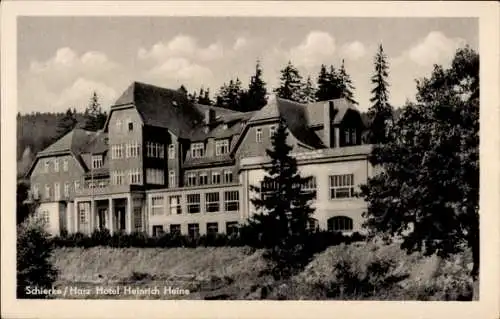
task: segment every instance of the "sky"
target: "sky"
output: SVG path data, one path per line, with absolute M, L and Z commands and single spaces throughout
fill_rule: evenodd
M 467 45 L 478 51 L 478 21 L 474 18 L 349 18 L 331 17 L 323 18 L 235 17 L 18 17 L 18 111 L 22 113 L 39 112 L 63 112 L 69 107 L 84 110 L 93 91 L 99 94 L 103 108 L 107 109 L 134 80 L 175 89 L 184 84 L 191 92 L 201 87 L 210 88 L 212 97 L 226 81 L 239 77 L 245 86 L 255 70 L 255 62 L 260 59 L 269 93 L 278 84 L 279 72 L 289 60 L 297 67 L 304 78 L 310 76 L 315 82 L 321 64 L 340 66 L 342 58 L 355 86 L 354 94 L 361 110 L 366 111 L 370 105 L 372 84 L 370 79 L 374 71 L 373 58 L 381 43 L 389 61 L 390 103 L 397 107 L 415 98 L 415 79 L 431 75 L 434 63 L 448 67 L 457 48 Z

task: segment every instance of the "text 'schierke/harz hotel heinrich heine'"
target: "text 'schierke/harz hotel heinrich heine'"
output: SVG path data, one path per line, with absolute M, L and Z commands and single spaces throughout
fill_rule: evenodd
M 111 232 L 124 232 L 145 231 L 152 235 L 168 232 L 192 235 L 211 233 L 232 233 L 255 212 L 249 199 L 259 195 L 249 189 L 251 185 L 259 186 L 270 160 L 265 151 L 271 147 L 271 137 L 281 119 L 285 123 L 288 133 L 288 144 L 292 146 L 301 174 L 314 177 L 305 188 L 316 190 L 314 218 L 308 226 L 335 231 L 350 232 L 362 231 L 362 213 L 367 209 L 364 200 L 355 196 L 358 189 L 374 171 L 368 160 L 371 146 L 363 143 L 365 125 L 357 108 L 343 99 L 302 104 L 274 97 L 260 110 L 244 113 L 216 107 L 190 103 L 181 92 L 136 82 L 127 88 L 111 108 L 103 131 L 93 132 L 76 128 L 38 154 L 28 173 L 32 187 L 32 196 L 40 202 L 38 213 L 46 222 L 51 233 L 59 235 L 60 231 L 90 233 L 95 229 L 107 229 Z

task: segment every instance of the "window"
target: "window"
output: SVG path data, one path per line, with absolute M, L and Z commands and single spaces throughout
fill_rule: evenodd
M 357 135 L 356 128 L 352 128 L 351 131 L 351 141 L 352 145 L 356 145 L 357 143 Z
M 232 171 L 225 171 L 224 174 L 224 183 L 232 183 L 233 181 L 233 176 Z
M 180 195 L 174 195 L 176 196 L 171 196 L 169 197 L 170 209 L 170 213 L 171 215 L 175 215 L 182 214 L 181 197 Z
M 138 232 L 142 230 L 142 212 L 141 207 L 134 207 L 134 230 Z
M 261 182 L 260 197 L 263 201 L 264 200 L 270 196 L 275 193 L 278 187 L 276 183 L 273 181 L 265 182 L 267 181 L 263 181 Z
M 181 225 L 179 224 L 171 224 L 170 227 L 170 233 L 173 235 L 181 235 Z
M 123 158 L 123 145 L 119 144 L 120 145 L 112 145 L 111 149 L 112 153 L 112 159 L 118 159 Z
M 200 194 L 188 194 L 187 197 L 187 207 L 188 213 L 192 214 L 195 213 L 199 213 L 200 211 Z
M 49 185 L 45 185 L 45 198 L 48 199 L 50 198 L 50 187 Z
M 64 197 L 67 198 L 69 197 L 69 188 L 70 186 L 69 182 L 65 182 L 64 187 Z
M 177 186 L 176 179 L 176 175 L 174 170 L 170 170 L 169 173 L 169 187 L 171 187 L 172 188 Z
M 195 237 L 199 237 L 199 224 L 195 223 L 191 224 L 188 224 L 188 236 L 193 238 Z
M 146 171 L 146 179 L 148 184 L 153 184 L 160 185 L 164 184 L 164 171 L 161 169 L 151 168 L 147 168 Z
M 220 184 L 221 182 L 221 176 L 219 172 L 212 172 L 212 184 Z
M 329 176 L 330 198 L 331 199 L 349 198 L 354 196 L 354 174 L 347 174 L 345 175 L 335 175 Z
M 75 181 L 74 184 L 75 192 L 79 192 L 80 190 L 80 181 Z
M 59 172 L 59 161 L 58 159 L 54 159 L 54 170 L 55 172 Z
M 100 181 L 98 184 L 98 189 L 102 189 L 101 190 L 105 188 L 106 187 L 106 183 L 104 181 Z
M 140 144 L 139 144 L 136 142 L 130 144 L 126 144 L 126 157 L 129 158 L 133 158 L 140 157 Z
M 256 142 L 261 143 L 262 141 L 262 130 L 261 128 L 257 128 L 256 131 Z
M 212 223 L 207 223 L 207 235 L 216 235 L 218 232 L 218 223 L 214 222 Z
M 146 152 L 148 157 L 153 158 L 164 158 L 164 145 L 160 143 L 154 142 L 147 142 L 147 152 Z
M 111 174 L 111 179 L 112 184 L 116 185 L 120 185 L 124 184 L 125 177 L 125 173 L 122 171 L 112 171 Z
M 164 234 L 164 230 L 162 225 L 153 225 L 152 229 L 153 233 L 154 238 L 155 237 L 159 237 L 163 235 Z
M 38 199 L 39 197 L 39 184 L 34 184 L 32 190 L 33 197 L 34 199 Z
M 103 165 L 103 159 L 102 155 L 96 155 L 92 156 L 92 168 L 94 169 L 101 168 Z
M 316 178 L 317 177 L 313 176 L 302 186 L 302 191 L 306 193 L 314 192 L 314 198 L 316 198 Z
M 207 173 L 200 173 L 199 178 L 199 185 L 207 185 L 208 183 L 208 177 Z
M 151 215 L 162 215 L 164 212 L 164 197 L 162 196 L 152 196 L 151 199 Z
M 133 131 L 133 121 L 132 123 L 129 119 L 128 124 L 128 131 L 130 131 L 128 132 Z
M 50 172 L 49 171 L 50 164 L 48 160 L 47 159 L 44 163 L 44 172 L 46 173 Z
M 276 132 L 276 127 L 277 126 L 274 125 L 270 126 L 269 131 L 269 136 L 272 137 Z
M 49 211 L 45 210 L 40 210 L 38 214 L 38 218 L 41 222 L 45 224 L 49 224 L 50 222 L 50 218 Z
M 196 174 L 192 172 L 191 172 L 187 174 L 187 180 L 186 182 L 187 186 L 195 186 L 196 184 Z
M 68 171 L 68 159 L 64 158 L 66 159 L 63 159 L 63 171 L 66 172 Z
M 349 129 L 345 129 L 344 131 L 345 137 L 345 144 L 348 145 L 350 144 L 350 131 Z
M 204 156 L 204 143 L 193 143 L 191 146 L 191 157 L 196 158 L 200 158 Z
M 220 205 L 219 201 L 220 201 L 218 192 L 212 192 L 210 193 L 206 193 L 206 207 L 205 211 L 208 212 L 218 212 L 220 209 Z
M 225 139 L 223 140 L 218 140 L 215 142 L 216 150 L 216 156 L 224 155 L 225 154 L 229 153 L 229 140 Z
M 88 185 L 88 188 L 93 189 L 95 188 L 95 183 L 94 182 L 90 182 Z
M 232 221 L 234 222 L 226 222 L 226 234 L 230 236 L 230 235 L 234 235 L 238 234 L 238 230 L 239 230 L 238 226 L 238 222 L 236 221 Z
M 141 179 L 142 181 L 141 175 L 142 175 L 139 169 L 137 168 L 138 169 L 133 169 L 129 171 L 129 180 L 130 184 L 141 184 Z
M 122 129 L 122 122 L 121 120 L 117 120 L 116 123 L 116 129 L 117 131 L 121 131 Z
M 351 218 L 343 216 L 336 216 L 331 218 L 327 220 L 328 227 L 328 231 L 352 231 L 353 229 L 353 221 Z
M 79 220 L 80 224 L 86 224 L 88 223 L 88 219 L 86 205 L 85 203 L 80 203 L 79 212 Z
M 226 191 L 224 193 L 225 211 L 238 211 L 239 209 L 239 191 Z
M 170 144 L 168 147 L 168 159 L 175 159 L 175 146 L 174 144 Z

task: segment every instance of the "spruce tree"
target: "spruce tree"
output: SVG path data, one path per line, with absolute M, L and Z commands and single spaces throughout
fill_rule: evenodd
M 211 105 L 211 102 L 209 94 L 209 89 L 205 90 L 202 87 L 198 96 L 197 101 L 198 104 L 207 105 Z
M 318 101 L 324 101 L 329 99 L 329 89 L 330 83 L 329 78 L 329 74 L 324 64 L 322 64 L 320 70 L 320 72 L 317 79 L 317 89 L 315 94 L 317 102 Z
M 107 117 L 106 113 L 102 111 L 101 105 L 100 105 L 98 96 L 96 92 L 93 92 L 92 96 L 88 105 L 84 113 L 84 129 L 94 131 L 96 131 L 103 128 Z
M 386 128 L 388 121 L 392 120 L 392 107 L 389 105 L 388 100 L 389 95 L 388 88 L 389 85 L 387 81 L 389 68 L 386 55 L 383 50 L 383 47 L 380 43 L 379 50 L 374 59 L 375 72 L 370 81 L 375 85 L 371 92 L 374 96 L 369 100 L 374 104 L 369 108 L 368 113 L 371 123 L 369 137 L 370 143 L 377 144 L 387 142 L 387 135 Z
M 251 77 L 248 89 L 244 97 L 243 107 L 243 111 L 252 111 L 261 109 L 267 102 L 267 95 L 266 84 L 263 80 L 263 73 L 262 68 L 259 61 L 257 61 L 255 69 L 255 74 Z
M 316 99 L 315 97 L 316 91 L 315 87 L 313 85 L 310 77 L 309 76 L 303 86 L 303 88 L 301 94 L 301 101 L 299 102 L 306 103 L 311 103 L 315 101 Z
M 280 120 L 276 133 L 271 137 L 272 147 L 265 151 L 271 160 L 270 166 L 265 168 L 266 174 L 259 187 L 251 185 L 250 189 L 258 195 L 250 201 L 257 210 L 256 214 L 250 217 L 248 226 L 268 249 L 265 256 L 272 264 L 271 272 L 276 278 L 286 278 L 306 265 L 310 257 L 310 251 L 306 245 L 307 223 L 314 211 L 310 205 L 315 193 L 303 191 L 302 186 L 313 177 L 302 177 L 298 171 L 296 159 L 291 156 L 292 147 L 286 144 L 288 134 L 284 123 Z
M 286 67 L 281 70 L 280 82 L 280 86 L 274 90 L 277 96 L 281 98 L 290 100 L 300 102 L 301 98 L 302 84 L 302 78 L 297 68 L 289 61 Z
M 178 90 L 180 93 L 187 97 L 188 95 L 188 91 L 184 85 L 181 85 Z
M 354 93 L 353 95 L 354 87 L 352 81 L 350 77 L 345 68 L 345 64 L 343 59 L 342 61 L 341 68 L 340 67 L 339 73 L 339 77 L 341 81 L 340 83 L 341 93 L 341 97 L 345 98 L 346 99 L 351 103 L 356 105 L 359 103 L 358 102 L 354 100 Z
M 245 93 L 241 86 L 242 86 L 241 82 L 238 77 L 236 80 L 230 80 L 228 84 L 224 83 L 220 89 L 218 94 L 216 98 L 216 106 L 230 109 L 239 111 L 242 109 L 241 105 L 242 97 Z
M 77 111 L 73 112 L 70 107 L 66 112 L 64 116 L 57 124 L 57 134 L 58 136 L 62 136 L 66 134 L 72 130 L 77 126 L 78 122 L 76 118 L 76 112 Z

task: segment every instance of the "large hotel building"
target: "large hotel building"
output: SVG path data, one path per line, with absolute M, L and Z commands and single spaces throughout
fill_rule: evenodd
M 281 119 L 288 130 L 288 144 L 292 146 L 301 174 L 314 177 L 306 187 L 316 191 L 314 218 L 309 226 L 327 230 L 347 232 L 362 231 L 362 214 L 366 209 L 366 202 L 354 195 L 360 184 L 364 184 L 373 173 L 373 169 L 367 159 L 372 146 L 362 143 L 362 135 L 365 129 L 359 110 L 343 99 L 302 104 L 274 97 L 260 110 L 244 113 L 217 107 L 190 103 L 184 95 L 177 91 L 135 82 L 128 87 L 111 108 L 104 128 L 97 132 L 74 129 L 38 154 L 28 173 L 32 189 L 32 196 L 40 201 L 37 214 L 46 221 L 51 233 L 59 235 L 60 231 L 90 233 L 95 229 L 127 232 L 144 231 L 154 236 L 165 232 L 193 235 L 211 233 L 231 233 L 254 212 L 250 199 L 259 195 L 250 191 L 250 185 L 259 185 L 265 173 L 264 169 L 270 162 L 265 150 L 271 147 L 271 137 Z

